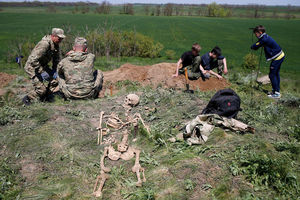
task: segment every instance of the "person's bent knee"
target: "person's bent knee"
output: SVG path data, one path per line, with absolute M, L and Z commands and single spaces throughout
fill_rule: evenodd
M 95 73 L 95 81 L 94 86 L 95 88 L 99 88 L 100 86 L 100 90 L 101 90 L 103 83 L 103 78 L 104 78 L 103 74 L 100 70 L 96 70 Z
M 43 82 L 41 81 L 36 77 L 32 79 L 32 83 L 33 83 L 34 90 L 38 96 L 43 97 L 45 94 L 46 96 L 47 90 L 47 89 Z
M 194 59 L 195 62 L 200 63 L 201 61 L 201 57 L 200 56 L 196 56 Z

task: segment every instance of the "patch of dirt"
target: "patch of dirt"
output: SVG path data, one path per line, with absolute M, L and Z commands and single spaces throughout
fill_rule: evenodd
M 103 72 L 104 76 L 104 87 L 103 93 L 107 89 L 109 90 L 112 83 L 114 91 L 116 89 L 115 84 L 116 82 L 121 81 L 128 80 L 138 82 L 143 86 L 150 85 L 154 87 L 161 86 L 165 88 L 170 88 L 185 89 L 186 85 L 185 76 L 181 75 L 175 78 L 171 76 L 176 72 L 176 63 L 161 63 L 150 66 L 138 66 L 127 63 L 123 65 L 119 68 L 112 71 Z M 230 85 L 228 81 L 224 79 L 220 80 L 214 77 L 212 77 L 206 81 L 202 81 L 202 79 L 194 80 L 193 81 L 189 80 L 190 89 L 194 90 L 198 89 L 202 91 L 224 89 Z
M 37 163 L 30 159 L 26 158 L 23 158 L 20 163 L 21 167 L 20 174 L 25 178 L 26 182 L 33 182 L 40 171 L 41 172 L 43 170 L 41 165 Z
M 159 167 L 152 172 L 152 176 L 157 176 L 155 177 L 160 176 L 162 177 L 167 176 L 171 176 L 171 173 L 170 173 L 168 168 L 164 166 L 160 166 L 162 167 Z
M 3 88 L 8 85 L 11 81 L 12 81 L 17 77 L 14 75 L 9 74 L 1 72 L 0 73 L 0 96 L 3 96 L 7 91 L 7 90 Z
M 210 189 L 208 185 L 212 186 L 213 189 L 216 184 L 217 184 L 219 179 L 222 179 L 222 170 L 221 168 L 210 161 L 202 159 L 198 157 L 191 160 L 184 161 L 181 165 L 179 171 L 175 169 L 176 173 L 174 174 L 179 180 L 183 180 L 187 177 L 188 177 L 192 174 L 191 178 L 194 183 L 196 183 L 196 185 L 191 196 L 188 198 L 193 200 L 200 199 L 205 199 L 209 193 Z M 194 170 L 192 168 L 188 167 L 190 165 L 196 165 L 198 169 Z
M 0 156 L 3 156 L 5 153 L 7 146 L 5 145 L 4 144 L 1 148 L 0 152 Z
M 99 120 L 101 119 L 97 118 L 91 118 L 90 121 L 91 125 L 93 129 L 97 129 L 99 126 Z
M 177 188 L 173 187 L 169 187 L 161 191 L 157 194 L 156 193 L 155 199 L 168 199 L 166 198 L 172 194 L 176 193 L 178 190 Z
M 56 124 L 57 123 L 69 123 L 69 119 L 67 117 L 66 119 L 65 113 L 67 109 L 67 107 L 65 106 L 53 106 L 52 109 L 55 110 L 54 114 L 52 115 L 50 120 L 51 122 Z
M 14 75 L 9 74 L 1 72 L 0 73 L 0 88 L 2 88 L 9 84 L 10 82 L 16 78 L 16 76 Z

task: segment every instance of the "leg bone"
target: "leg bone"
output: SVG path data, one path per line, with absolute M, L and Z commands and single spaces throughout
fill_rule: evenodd
M 103 155 L 101 158 L 100 163 L 101 170 L 105 172 L 110 172 L 111 170 L 111 169 L 104 166 L 104 163 L 105 157 L 109 156 L 108 155 L 108 149 L 109 148 L 105 147 Z
M 97 179 L 96 183 L 94 187 L 94 189 L 93 196 L 94 194 L 97 198 L 98 197 L 102 196 L 102 190 L 106 180 L 109 178 L 109 174 L 108 176 L 105 172 L 101 171 L 101 175 L 97 177 Z M 100 179 L 101 179 L 100 184 L 97 190 L 96 190 L 99 180 Z

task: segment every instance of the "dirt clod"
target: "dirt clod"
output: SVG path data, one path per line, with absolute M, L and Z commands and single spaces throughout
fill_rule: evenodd
M 1 72 L 0 73 L 0 88 L 2 88 L 6 86 L 8 84 L 17 77 L 14 75 L 9 74 Z
M 0 96 L 3 96 L 7 91 L 7 89 L 3 88 L 6 86 L 13 80 L 17 77 L 15 75 L 11 75 L 6 73 L 0 72 Z

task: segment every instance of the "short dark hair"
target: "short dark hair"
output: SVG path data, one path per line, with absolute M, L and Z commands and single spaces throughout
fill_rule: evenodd
M 265 33 L 265 31 L 266 31 L 264 26 L 260 25 L 258 26 L 257 26 L 253 29 L 253 33 L 260 32 Z
M 217 46 L 215 46 L 211 51 L 211 53 L 215 54 L 217 56 L 221 56 L 221 48 Z

